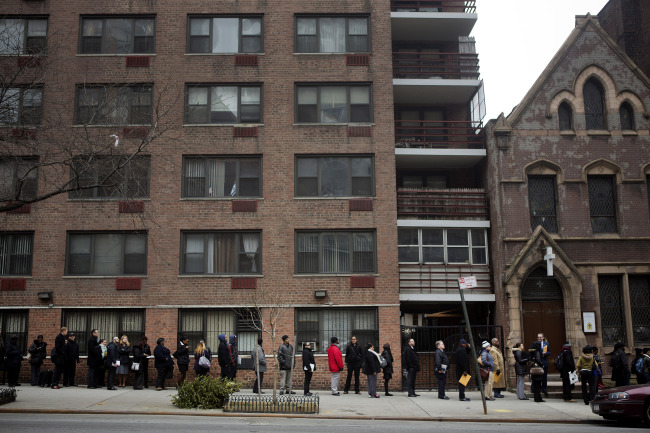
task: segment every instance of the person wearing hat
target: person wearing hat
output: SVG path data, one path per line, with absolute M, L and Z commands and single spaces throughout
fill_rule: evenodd
M 288 335 L 282 335 L 282 343 L 279 348 L 277 356 L 280 368 L 280 395 L 285 394 L 295 394 L 295 391 L 291 391 L 292 385 L 292 373 L 295 362 L 294 349 L 290 342 Z
M 565 341 L 558 356 L 561 359 L 560 364 L 561 368 L 559 369 L 562 380 L 563 398 L 565 402 L 576 402 L 572 397 L 569 373 L 576 370 L 575 362 L 571 350 L 571 344 L 569 341 Z
M 333 396 L 339 396 L 338 387 L 340 380 L 340 374 L 344 367 L 342 355 L 341 351 L 337 345 L 339 341 L 337 337 L 331 337 L 331 343 L 329 347 L 327 352 L 328 356 L 328 365 L 330 370 L 331 376 L 331 391 Z
M 226 378 L 231 379 L 232 360 L 228 346 L 227 335 L 224 333 L 218 335 L 219 345 L 217 349 L 218 361 L 221 369 L 221 373 L 220 377 L 223 379 Z
M 31 368 L 31 386 L 37 386 L 40 373 L 40 369 L 44 359 L 46 359 L 47 355 L 47 344 L 43 340 L 43 335 L 38 335 L 28 349 L 28 351 L 31 356 L 29 361 Z
M 7 373 L 7 382 L 9 387 L 14 387 L 22 385 L 18 381 L 21 364 L 23 359 L 22 352 L 18 346 L 18 336 L 12 335 L 10 338 L 10 342 L 6 345 L 5 354 L 6 359 L 5 366 Z
M 611 379 L 616 383 L 615 387 L 626 386 L 630 384 L 630 372 L 625 351 L 625 344 L 622 342 L 617 342 L 614 347 L 614 351 L 612 354 L 610 361 L 610 365 L 612 368 L 612 375 Z
M 494 401 L 496 399 L 492 396 L 494 381 L 494 359 L 490 353 L 491 345 L 488 341 L 482 341 L 482 350 L 480 356 L 480 363 L 484 369 L 487 369 L 488 373 L 488 379 L 485 385 L 484 391 L 485 399 L 490 401 Z
M 490 355 L 492 356 L 494 363 L 494 370 L 495 374 L 499 375 L 498 385 L 493 388 L 495 398 L 505 398 L 501 393 L 501 391 L 506 388 L 501 386 L 505 383 L 505 379 L 501 382 L 501 372 L 505 371 L 504 366 L 504 359 L 502 353 L 499 349 L 499 339 L 495 337 L 491 341 Z
M 68 335 L 68 340 L 64 349 L 64 356 L 65 360 L 63 384 L 64 387 L 77 386 L 75 382 L 76 368 L 77 364 L 80 362 L 79 357 L 79 347 L 77 342 L 76 344 L 76 337 L 74 332 L 70 332 Z
M 458 380 L 465 374 L 469 374 L 470 370 L 469 356 L 470 346 L 465 339 L 460 339 L 458 347 L 456 353 L 456 375 Z M 465 385 L 458 383 L 459 391 L 459 401 L 470 401 L 470 399 L 465 397 Z

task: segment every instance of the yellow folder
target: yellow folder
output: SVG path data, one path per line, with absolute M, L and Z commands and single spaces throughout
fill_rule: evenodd
M 468 374 L 466 373 L 462 375 L 463 376 L 459 379 L 459 383 L 463 385 L 463 386 L 467 386 L 471 378 L 472 377 Z
M 498 383 L 501 377 L 501 373 L 494 373 L 494 383 Z

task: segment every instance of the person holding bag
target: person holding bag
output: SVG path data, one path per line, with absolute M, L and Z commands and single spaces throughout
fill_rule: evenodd
M 367 377 L 367 385 L 368 393 L 370 398 L 380 398 L 376 391 L 377 375 L 381 370 L 381 366 L 379 358 L 380 355 L 374 351 L 374 346 L 370 343 L 366 343 L 364 357 L 362 363 L 362 371 Z
M 29 361 L 31 368 L 31 386 L 37 386 L 40 372 L 41 365 L 43 364 L 43 360 L 47 358 L 47 343 L 43 342 L 43 335 L 38 335 L 37 337 L 29 347 L 28 351 L 31 356 Z
M 138 343 L 133 346 L 133 360 L 131 366 L 131 370 L 135 373 L 133 388 L 135 390 L 141 390 L 144 388 L 143 384 L 144 374 L 144 370 L 142 367 L 143 364 L 142 361 L 145 356 L 142 342 Z
M 528 362 L 528 353 L 523 351 L 523 343 L 517 342 L 514 347 L 513 350 L 515 361 L 514 367 L 515 369 L 517 383 L 516 387 L 518 399 L 523 400 L 528 400 L 525 394 L 525 382 L 526 366 Z
M 485 400 L 493 401 L 497 400 L 492 396 L 494 381 L 494 361 L 492 356 L 490 353 L 491 346 L 489 342 L 483 340 L 482 345 L 482 351 L 480 355 L 480 362 L 479 362 L 482 366 L 482 370 L 486 369 L 488 373 L 487 383 L 485 383 L 484 396 L 485 394 Z
M 207 349 L 203 340 L 201 340 L 197 345 L 194 352 L 195 361 L 194 364 L 194 370 L 197 376 L 204 376 L 208 375 L 211 367 L 211 354 L 208 349 Z
M 534 395 L 534 402 L 545 402 L 541 397 L 542 385 L 544 373 L 541 342 L 536 341 L 531 344 L 530 353 L 531 367 L 530 371 L 531 377 L 531 385 Z
M 311 396 L 312 394 L 309 389 L 313 373 L 316 368 L 315 360 L 310 343 L 306 342 L 304 345 L 304 349 L 302 353 L 302 359 L 303 369 L 305 374 L 304 385 L 304 396 Z
M 447 377 L 447 372 L 449 365 L 449 359 L 446 353 L 444 352 L 445 346 L 443 340 L 436 341 L 435 361 L 435 365 L 434 369 L 436 378 L 438 383 L 438 398 L 441 399 L 447 400 L 450 398 L 445 395 L 445 388 Z
M 582 353 L 578 360 L 578 362 L 575 366 L 580 375 L 580 379 L 582 386 L 582 395 L 585 405 L 588 405 L 591 400 L 595 397 L 597 390 L 597 378 L 594 372 L 594 365 L 597 365 L 594 358 L 591 347 L 588 345 L 583 348 Z

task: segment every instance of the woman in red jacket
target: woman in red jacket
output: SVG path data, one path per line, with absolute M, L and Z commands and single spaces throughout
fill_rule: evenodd
M 344 368 L 342 356 L 341 352 L 337 345 L 339 341 L 337 337 L 332 337 L 330 346 L 328 350 L 328 361 L 329 367 L 331 374 L 331 385 L 332 395 L 339 396 L 340 394 L 338 391 L 338 386 L 340 379 L 340 373 Z

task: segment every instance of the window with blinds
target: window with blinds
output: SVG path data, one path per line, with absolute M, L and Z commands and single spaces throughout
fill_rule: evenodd
M 340 342 L 339 346 L 344 353 L 345 347 L 352 336 L 356 336 L 361 347 L 370 341 L 375 347 L 379 347 L 378 312 L 376 308 L 360 308 L 354 309 L 329 308 L 325 309 L 297 309 L 295 315 L 297 338 L 295 346 L 300 350 L 304 342 L 315 342 L 314 353 L 326 353 L 332 337 L 337 336 Z
M 255 313 L 247 310 L 211 310 L 179 309 L 178 340 L 183 337 L 188 338 L 190 347 L 195 348 L 200 340 L 204 340 L 206 344 L 215 354 L 219 344 L 218 335 L 223 334 L 237 336 L 238 349 L 241 354 L 248 354 L 255 346 L 260 333 L 257 329 L 260 325 Z
M 88 345 L 92 329 L 97 329 L 98 333 L 99 339 L 105 339 L 110 342 L 112 337 L 126 335 L 131 345 L 141 342 L 145 334 L 145 310 L 98 309 L 90 310 L 64 309 L 62 324 L 68 328 L 68 332 L 74 332 L 76 335 L 76 341 L 79 346 L 80 351 L 80 355 L 87 355 Z
M 27 340 L 28 334 L 28 310 L 0 310 L 0 326 L 2 330 L 2 337 L 5 348 L 7 343 L 9 343 L 11 336 L 18 336 L 18 347 L 24 355 L 25 354 L 29 345 Z
M 34 233 L 24 233 L 16 232 L 4 233 L 0 232 L 0 275 L 31 275 L 32 271 L 33 251 L 33 243 Z

